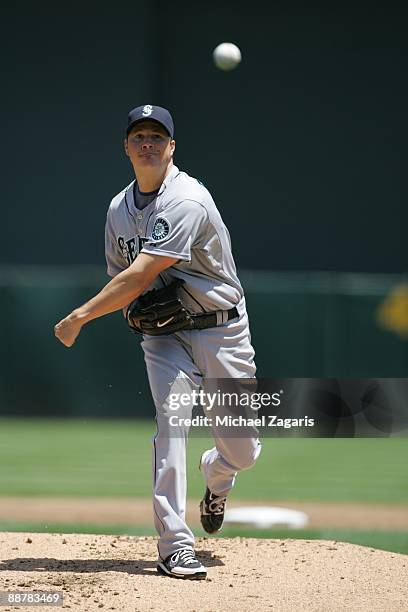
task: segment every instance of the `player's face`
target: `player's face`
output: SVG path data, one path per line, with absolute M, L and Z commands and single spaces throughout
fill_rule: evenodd
M 143 121 L 138 124 L 131 130 L 125 143 L 125 150 L 131 161 L 135 169 L 154 167 L 162 168 L 168 165 L 172 158 L 175 147 L 175 141 L 171 139 L 164 127 L 153 121 Z

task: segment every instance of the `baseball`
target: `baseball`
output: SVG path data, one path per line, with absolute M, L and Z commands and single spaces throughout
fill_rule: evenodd
M 218 68 L 225 71 L 228 71 L 236 68 L 241 61 L 241 51 L 234 43 L 225 42 L 220 44 L 214 49 L 213 54 L 213 59 L 216 66 Z

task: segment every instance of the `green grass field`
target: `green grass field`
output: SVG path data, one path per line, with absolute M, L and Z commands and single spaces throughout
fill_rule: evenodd
M 152 421 L 50 420 L 0 419 L 0 496 L 128 496 L 151 497 L 151 439 L 156 429 Z M 253 470 L 239 474 L 235 495 L 241 499 L 251 499 L 271 503 L 275 500 L 325 501 L 408 504 L 408 444 L 405 438 L 379 439 L 269 439 L 263 439 L 263 451 Z M 253 530 L 228 527 L 221 534 L 230 537 L 236 536 L 284 538 L 303 537 L 342 540 L 408 554 L 408 534 L 390 531 L 363 531 L 332 529 L 298 531 L 288 530 Z M 154 534 L 152 526 L 134 528 L 128 525 L 45 525 L 8 522 L 0 523 L 0 530 L 148 534 Z M 212 445 L 211 439 L 191 437 L 189 444 L 188 479 L 190 497 L 200 498 L 202 494 L 203 483 L 197 467 L 201 452 Z
M 155 430 L 153 421 L 37 420 L 16 420 L 0 419 L 0 495 L 136 496 L 149 497 L 151 490 L 151 439 Z M 265 500 L 282 499 L 302 500 L 402 503 L 408 503 L 408 444 L 406 438 L 379 439 L 267 439 L 263 440 L 263 451 L 254 469 L 239 475 L 239 497 L 243 499 Z M 188 477 L 190 497 L 200 497 L 202 493 L 202 479 L 197 467 L 201 452 L 212 445 L 211 439 L 191 437 L 189 443 Z

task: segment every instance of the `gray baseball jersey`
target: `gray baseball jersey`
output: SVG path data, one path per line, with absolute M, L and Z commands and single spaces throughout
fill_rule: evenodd
M 250 378 L 255 376 L 254 352 L 251 343 L 243 291 L 237 276 L 228 232 L 208 190 L 195 179 L 173 166 L 157 193 L 141 195 L 134 181 L 112 200 L 107 216 L 106 229 L 106 256 L 109 275 L 114 276 L 130 265 L 140 252 L 177 258 L 178 262 L 163 272 L 149 288 L 162 286 L 177 278 L 185 279 L 181 298 L 191 312 L 224 311 L 236 306 L 239 316 L 232 320 L 215 327 L 202 330 L 186 330 L 165 336 L 144 336 L 142 344 L 152 396 L 155 404 L 157 431 L 153 441 L 152 455 L 154 520 L 159 536 L 158 545 L 159 557 L 163 560 L 181 548 L 187 547 L 194 548 L 194 537 L 185 520 L 186 496 L 186 448 L 189 426 L 181 426 L 174 430 L 169 423 L 169 396 L 174 393 L 191 395 L 200 388 L 205 389 L 208 379 L 227 378 Z M 246 438 L 222 437 L 216 427 L 211 427 L 216 446 L 203 455 L 201 469 L 207 485 L 214 494 L 226 495 L 233 486 L 237 472 L 252 466 L 261 451 L 256 429 Z M 191 405 L 183 405 L 182 418 L 192 418 L 193 401 Z
M 173 166 L 158 192 L 142 210 L 136 207 L 135 200 L 137 185 L 134 181 L 113 199 L 108 211 L 106 227 L 106 254 L 108 275 L 114 276 L 131 264 L 140 252 L 179 258 L 178 263 L 162 273 L 152 286 L 158 287 L 180 277 L 186 281 L 182 296 L 184 305 L 193 313 L 218 310 L 227 310 L 238 304 L 243 296 L 243 291 L 237 276 L 231 249 L 230 236 L 209 192 L 200 182 Z

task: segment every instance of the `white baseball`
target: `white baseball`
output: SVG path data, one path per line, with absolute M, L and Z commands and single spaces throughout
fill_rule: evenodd
M 225 42 L 220 44 L 214 49 L 213 54 L 213 59 L 216 67 L 222 70 L 227 71 L 236 68 L 241 61 L 241 51 L 234 43 Z

